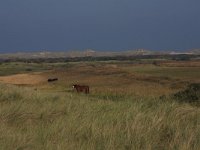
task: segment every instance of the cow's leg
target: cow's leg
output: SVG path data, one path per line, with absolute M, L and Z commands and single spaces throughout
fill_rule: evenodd
M 77 86 L 76 90 L 78 94 L 80 91 L 80 90 Z

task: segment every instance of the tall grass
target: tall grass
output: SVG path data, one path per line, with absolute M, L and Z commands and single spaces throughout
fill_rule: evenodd
M 31 88 L 20 88 L 12 86 L 0 85 L 0 149 L 4 150 L 23 149 L 40 149 L 44 150 L 67 149 L 123 149 L 159 149 L 163 150 L 176 149 L 199 149 L 200 145 L 200 112 L 199 108 L 184 104 L 177 103 L 172 100 L 162 100 L 155 98 L 150 98 L 118 95 L 104 95 L 100 94 L 90 95 L 78 95 L 75 93 L 65 92 L 67 93 L 46 93 L 32 90 Z

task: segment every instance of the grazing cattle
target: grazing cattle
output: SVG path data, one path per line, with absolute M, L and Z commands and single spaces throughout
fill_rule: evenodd
M 57 78 L 51 78 L 47 80 L 49 81 L 47 82 L 51 82 L 56 81 L 59 79 Z
M 86 94 L 89 94 L 89 86 L 83 85 L 73 85 L 73 88 L 76 89 L 76 90 L 78 93 L 83 92 Z

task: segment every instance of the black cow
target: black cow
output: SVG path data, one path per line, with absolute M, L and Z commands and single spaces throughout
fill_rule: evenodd
M 57 81 L 59 79 L 57 78 L 49 78 L 48 81 L 49 82 Z

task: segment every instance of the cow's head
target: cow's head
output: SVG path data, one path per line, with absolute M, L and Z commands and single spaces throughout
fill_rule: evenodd
M 76 88 L 78 86 L 76 84 L 72 86 L 72 88 Z

